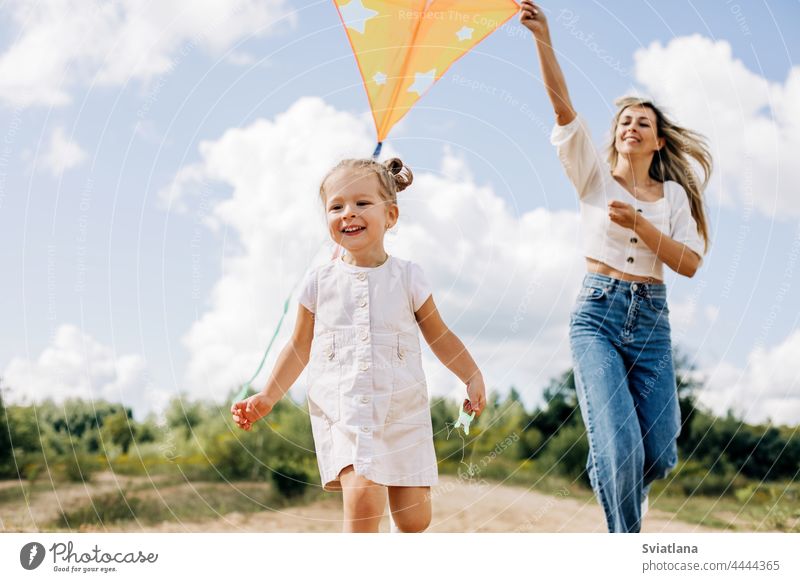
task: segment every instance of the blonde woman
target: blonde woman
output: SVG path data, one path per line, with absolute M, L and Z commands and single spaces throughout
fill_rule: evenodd
M 677 462 L 677 439 L 681 424 L 673 364 L 663 265 L 684 276 L 692 277 L 700 266 L 710 240 L 701 195 L 711 173 L 711 158 L 702 136 L 672 123 L 654 103 L 630 97 L 618 101 L 606 164 L 594 147 L 585 123 L 572 106 L 565 81 L 553 49 L 546 19 L 540 7 L 529 0 L 522 0 L 520 22 L 534 34 L 545 87 L 555 112 L 556 122 L 551 138 L 567 175 L 578 193 L 587 273 L 570 318 L 570 341 L 578 400 L 590 443 L 587 468 L 592 486 L 605 513 L 609 532 L 639 532 L 651 482 L 666 476 Z M 698 180 L 692 167 L 692 159 L 703 170 L 703 180 Z

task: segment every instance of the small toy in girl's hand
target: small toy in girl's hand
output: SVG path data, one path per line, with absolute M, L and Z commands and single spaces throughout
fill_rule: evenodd
M 462 426 L 466 435 L 470 434 L 469 433 L 469 429 L 470 425 L 474 418 L 476 413 L 474 411 L 470 414 L 467 413 L 465 409 L 465 405 L 461 405 L 459 409 L 459 416 L 457 420 L 454 425 L 454 429 L 456 429 L 460 426 Z

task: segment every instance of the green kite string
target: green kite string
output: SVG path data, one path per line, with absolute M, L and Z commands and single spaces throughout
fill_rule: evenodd
M 473 477 L 476 470 L 471 462 L 465 462 L 466 441 L 465 436 L 469 435 L 469 429 L 470 423 L 474 420 L 475 416 L 474 412 L 470 415 L 465 412 L 462 404 L 459 408 L 459 418 L 452 425 L 448 422 L 445 423 L 445 428 L 447 432 L 446 440 L 449 440 L 452 433 L 456 432 L 462 441 L 461 450 L 461 458 L 458 464 L 465 465 L 469 478 Z M 457 429 L 461 427 L 461 432 Z
M 233 403 L 244 400 L 255 392 L 252 388 L 252 383 L 260 373 L 271 349 L 279 333 L 288 310 L 290 302 L 295 290 L 303 278 L 302 276 L 296 280 L 287 297 L 284 303 L 283 310 L 275 330 L 267 346 L 260 363 L 257 369 L 250 379 L 242 385 L 240 390 L 234 398 Z M 337 259 L 341 248 L 337 245 L 334 251 L 332 259 Z
M 261 371 L 274 342 L 278 335 L 288 310 L 292 295 L 299 281 L 297 281 L 290 291 L 284 303 L 283 311 L 281 315 L 276 328 L 263 355 L 262 359 L 257 369 L 251 378 L 242 386 L 240 390 L 234 398 L 233 403 L 238 402 L 250 396 L 252 388 L 251 384 Z

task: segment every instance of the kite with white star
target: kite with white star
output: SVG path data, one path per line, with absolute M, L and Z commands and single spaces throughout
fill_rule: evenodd
M 364 84 L 375 124 L 378 142 L 382 142 L 393 128 L 424 94 L 428 93 L 450 66 L 505 22 L 518 13 L 519 8 L 516 0 L 333 0 L 356 59 Z

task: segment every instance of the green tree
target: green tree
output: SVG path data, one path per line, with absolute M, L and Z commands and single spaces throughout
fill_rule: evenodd
M 13 468 L 13 452 L 11 446 L 11 440 L 10 435 L 11 429 L 3 398 L 3 380 L 0 376 L 0 477 L 14 476 L 16 472 Z
M 692 451 L 688 450 L 694 439 L 693 432 L 693 426 L 697 412 L 697 403 L 696 394 L 702 387 L 702 382 L 694 377 L 695 368 L 688 356 L 677 348 L 673 348 L 673 366 L 675 371 L 677 391 L 681 416 L 681 431 L 678 438 L 678 447 L 682 455 L 689 455 Z
M 545 403 L 544 407 L 535 411 L 530 425 L 537 429 L 547 438 L 554 436 L 563 428 L 574 425 L 578 422 L 580 415 L 578 407 L 573 371 L 569 369 L 556 378 L 552 379 L 544 391 L 543 396 Z
M 102 430 L 103 435 L 113 444 L 117 446 L 122 450 L 123 454 L 127 454 L 130 446 L 135 440 L 136 436 L 136 428 L 135 423 L 132 419 L 131 411 L 129 410 L 120 410 L 113 414 L 104 418 Z
M 171 400 L 167 408 L 165 416 L 167 424 L 170 428 L 177 429 L 183 432 L 186 438 L 190 438 L 195 428 L 199 426 L 204 419 L 204 406 L 201 402 L 191 401 L 184 397 L 176 397 Z

